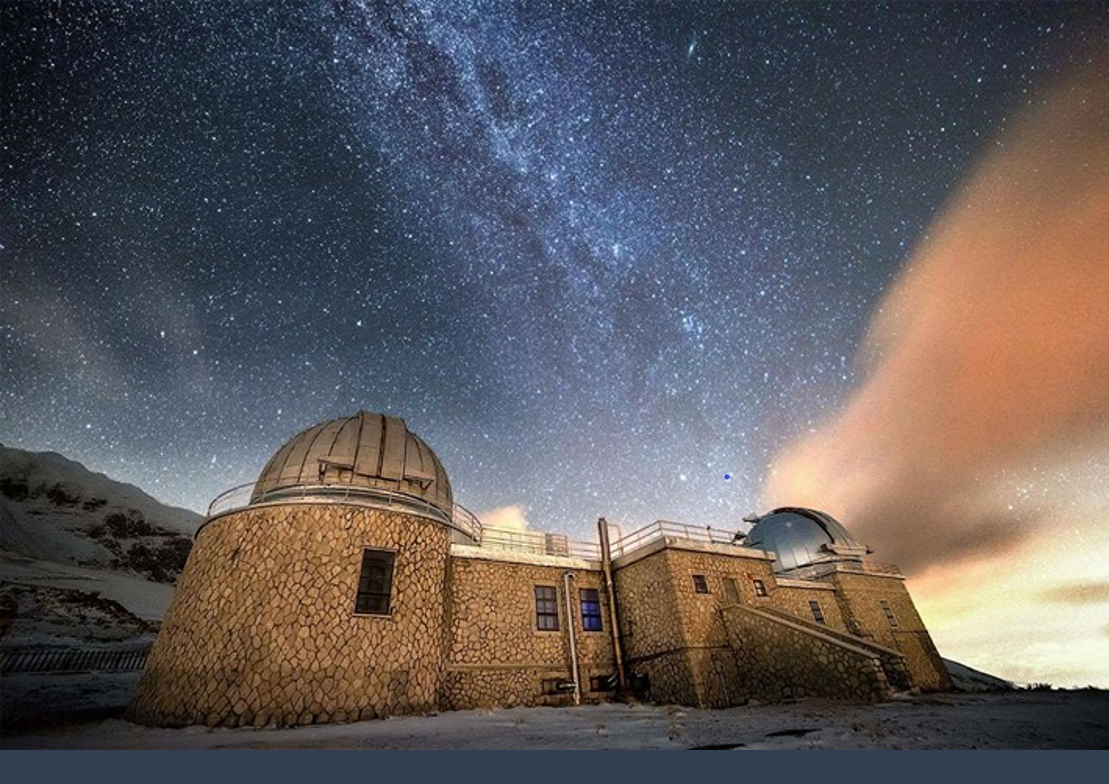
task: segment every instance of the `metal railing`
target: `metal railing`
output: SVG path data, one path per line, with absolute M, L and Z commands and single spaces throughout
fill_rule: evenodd
M 485 527 L 479 544 L 482 548 L 497 549 L 516 552 L 579 558 L 589 560 L 601 560 L 600 544 L 570 540 L 566 535 L 535 531 Z
M 484 528 L 478 517 L 460 504 L 454 503 L 452 513 L 452 521 L 453 527 L 469 536 L 473 540 L 479 542 L 482 540 Z
M 270 490 L 260 489 L 256 482 L 235 487 L 221 494 L 210 504 L 205 525 L 216 517 L 254 505 L 273 503 L 302 503 L 326 501 L 360 504 L 380 508 L 411 512 L 440 521 L 465 534 L 478 546 L 508 551 L 596 560 L 602 558 L 598 543 L 569 540 L 565 535 L 537 531 L 484 527 L 477 516 L 459 504 L 454 504 L 450 515 L 422 498 L 383 488 L 371 488 L 339 484 L 280 487 Z M 638 550 L 656 541 L 671 538 L 703 543 L 722 544 L 742 544 L 742 532 L 709 526 L 695 526 L 671 521 L 659 520 L 613 540 L 611 556 L 616 558 Z M 856 567 L 858 571 L 897 576 L 903 575 L 897 567 L 866 560 Z
M 612 557 L 616 558 L 639 549 L 661 539 L 674 538 L 703 543 L 732 544 L 736 542 L 737 532 L 731 530 L 714 528 L 710 526 L 701 527 L 668 521 L 659 520 L 630 533 L 612 542 Z
M 140 648 L 111 649 L 33 648 L 0 649 L 0 673 L 5 674 L 28 672 L 131 671 L 143 669 L 151 649 L 148 645 Z
M 248 483 L 230 489 L 216 497 L 209 506 L 206 519 L 201 528 L 217 517 L 249 507 L 274 503 L 312 503 L 327 502 L 350 503 L 414 513 L 440 521 L 460 531 L 475 541 L 481 541 L 482 525 L 474 514 L 459 504 L 453 504 L 450 514 L 422 498 L 384 488 L 374 488 L 344 484 L 325 484 L 264 488 L 255 483 Z

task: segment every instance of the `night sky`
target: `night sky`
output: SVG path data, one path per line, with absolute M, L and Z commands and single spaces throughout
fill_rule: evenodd
M 225 489 L 252 480 L 281 442 L 318 421 L 369 409 L 403 417 L 443 459 L 460 502 L 478 512 L 518 504 L 532 526 L 591 538 L 596 515 L 633 527 L 659 518 L 734 528 L 758 507 L 769 464 L 780 450 L 833 415 L 862 380 L 855 353 L 874 310 L 947 197 L 1010 119 L 1105 36 L 1105 7 L 1094 4 L 595 4 L 567 9 L 562 3 L 85 3 L 5 2 L 0 10 L 2 168 L 0 178 L 0 442 L 63 454 L 196 511 Z

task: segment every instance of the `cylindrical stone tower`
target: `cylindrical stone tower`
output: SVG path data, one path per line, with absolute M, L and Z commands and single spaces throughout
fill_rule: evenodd
M 197 538 L 128 713 L 133 721 L 157 725 L 259 726 L 335 722 L 436 709 L 444 656 L 445 586 L 451 537 L 477 533 L 455 513 L 448 477 L 431 449 L 398 419 L 362 411 L 354 416 L 326 422 L 298 434 L 278 450 L 253 486 L 217 498 Z

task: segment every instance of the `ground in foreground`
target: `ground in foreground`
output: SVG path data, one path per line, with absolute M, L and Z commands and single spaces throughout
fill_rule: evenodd
M 16 734 L 6 733 L 2 745 L 7 748 L 59 748 L 78 749 L 133 748 L 204 749 L 225 748 L 510 749 L 999 749 L 1109 748 L 1109 691 L 1085 690 L 1077 691 L 1015 691 L 986 694 L 951 694 L 909 697 L 873 706 L 809 700 L 780 705 L 754 705 L 723 710 L 705 710 L 671 706 L 613 704 L 572 708 L 525 708 L 463 711 L 347 724 L 280 729 L 158 729 L 137 726 L 115 718 Z

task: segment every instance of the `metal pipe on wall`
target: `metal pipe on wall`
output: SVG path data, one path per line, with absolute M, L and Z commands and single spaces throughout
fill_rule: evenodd
M 611 559 L 611 545 L 607 521 L 602 516 L 598 521 L 599 537 L 602 561 L 602 568 L 608 600 L 610 621 L 610 628 L 613 646 L 616 672 L 620 694 L 626 692 L 626 683 L 622 648 L 620 635 Z
M 574 705 L 581 705 L 581 687 L 576 646 L 575 623 L 575 616 L 571 599 L 570 586 L 570 580 L 577 579 L 573 572 L 565 572 L 564 577 L 564 585 L 566 605 L 567 625 L 569 634 L 570 650 L 572 666 L 572 674 L 574 685 Z

